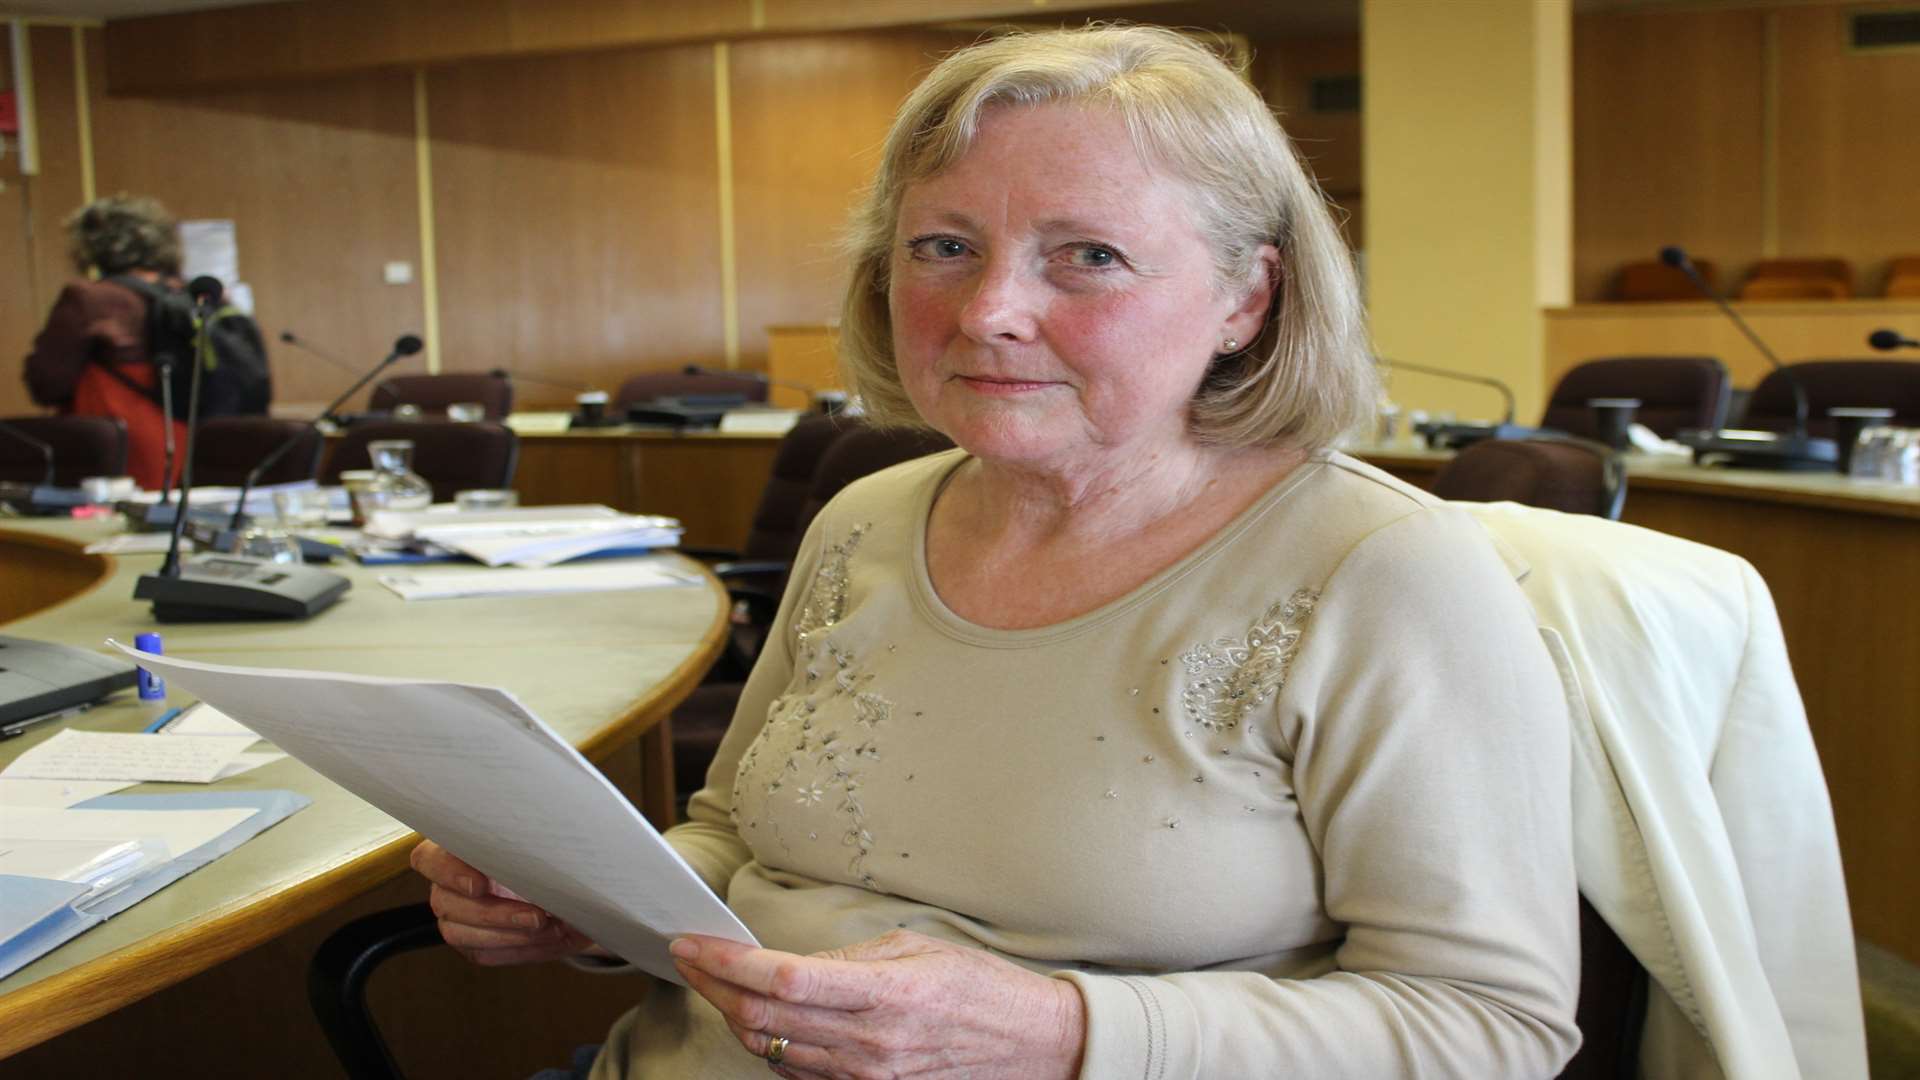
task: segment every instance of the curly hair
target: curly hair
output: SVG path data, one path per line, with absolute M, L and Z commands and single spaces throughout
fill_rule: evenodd
M 97 199 L 74 212 L 64 222 L 68 235 L 70 256 L 79 274 L 96 268 L 102 278 L 142 268 L 176 276 L 180 271 L 181 249 L 175 221 L 160 202 L 150 197 L 122 193 Z
M 949 167 L 969 150 L 989 109 L 1067 103 L 1111 108 L 1123 118 L 1141 157 L 1182 180 L 1191 193 L 1195 220 L 1213 252 L 1215 287 L 1223 293 L 1245 288 L 1260 269 L 1260 251 L 1270 243 L 1281 253 L 1276 295 L 1260 335 L 1244 349 L 1216 359 L 1190 404 L 1191 434 L 1204 444 L 1237 447 L 1278 446 L 1312 449 L 1329 444 L 1368 421 L 1379 396 L 1353 263 L 1317 184 L 1306 172 L 1273 114 L 1235 69 L 1214 52 L 1172 29 L 1097 24 L 1084 29 L 1011 33 L 961 49 L 942 60 L 904 102 L 885 141 L 880 167 L 852 214 L 846 245 L 854 266 L 841 313 L 840 359 L 843 381 L 877 423 L 925 426 L 906 394 L 896 366 L 887 293 L 899 210 L 904 189 Z

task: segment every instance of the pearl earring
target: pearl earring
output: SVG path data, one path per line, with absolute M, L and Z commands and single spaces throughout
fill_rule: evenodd
M 1231 338 L 1227 338 L 1222 343 L 1223 351 L 1230 353 L 1236 351 L 1240 348 L 1240 344 L 1237 339 Z

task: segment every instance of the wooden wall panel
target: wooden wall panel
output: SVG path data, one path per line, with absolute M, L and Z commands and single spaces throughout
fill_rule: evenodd
M 846 281 L 846 264 L 836 246 L 848 210 L 877 165 L 881 142 L 902 99 L 944 53 L 973 39 L 973 34 L 902 31 L 739 42 L 731 46 L 735 239 L 742 366 L 764 370 L 768 324 L 822 322 L 837 318 Z
M 258 90 L 207 92 L 161 99 L 106 94 L 99 64 L 94 66 L 93 133 L 100 192 L 126 190 L 155 195 L 179 218 L 232 218 L 236 223 L 240 275 L 254 290 L 257 318 L 270 339 L 287 327 L 355 368 L 369 366 L 387 352 L 396 336 L 423 329 L 421 285 L 385 285 L 381 273 L 385 261 L 420 262 L 410 77 L 401 73 L 383 73 Z M 352 381 L 352 374 L 272 341 L 276 404 L 326 402 Z
M 75 125 L 77 92 L 74 77 L 73 29 L 38 25 L 28 30 L 38 134 L 39 173 L 31 177 L 21 174 L 18 139 L 9 135 L 7 155 L 0 162 L 0 370 L 0 415 L 18 415 L 43 411 L 30 401 L 20 377 L 20 366 L 63 283 L 73 277 L 61 221 L 81 202 L 80 155 Z M 15 87 L 10 50 L 0 48 L 0 85 Z
M 1781 85 L 1778 153 L 1780 245 L 1781 255 L 1839 256 L 1853 263 L 1856 289 L 1864 295 L 1881 295 L 1889 256 L 1920 255 L 1920 199 L 1915 198 L 1920 162 L 1920 51 L 1852 52 L 1846 47 L 1844 18 L 1854 7 L 1787 8 L 1776 12 Z
M 691 362 L 723 364 L 713 46 L 696 45 L 475 63 L 431 73 L 428 85 L 443 370 L 482 370 L 499 366 L 527 375 L 590 383 L 611 390 L 628 374 Z M 570 401 L 569 390 L 522 382 L 517 404 Z
M 1279 116 L 1284 127 L 1323 188 L 1343 212 L 1341 222 L 1351 245 L 1358 247 L 1364 235 L 1364 223 L 1359 217 L 1362 207 L 1362 112 L 1316 112 L 1310 108 L 1311 83 L 1314 78 L 1357 74 L 1360 70 L 1360 44 L 1357 36 L 1279 39 L 1256 43 L 1251 74 L 1254 85 Z
M 1765 12 L 1757 10 L 1609 12 L 1576 17 L 1574 39 L 1575 296 L 1582 300 L 1606 299 L 1613 273 L 1623 262 L 1653 258 L 1663 245 L 1680 244 L 1699 257 L 1738 269 L 1762 253 L 1763 52 Z

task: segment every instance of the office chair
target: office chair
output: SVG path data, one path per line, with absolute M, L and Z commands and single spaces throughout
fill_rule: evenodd
M 1762 260 L 1753 266 L 1739 292 L 1740 298 L 1754 300 L 1828 299 L 1846 299 L 1853 295 L 1852 270 L 1846 260 L 1830 258 Z
M 1614 299 L 1621 302 L 1651 302 L 1696 301 L 1701 299 L 1699 291 L 1685 273 L 1658 260 L 1647 260 L 1624 264 L 1617 272 L 1614 289 Z M 1712 288 L 1716 279 L 1716 265 L 1709 260 L 1695 259 L 1693 264 L 1705 282 Z
M 50 445 L 53 459 L 55 487 L 76 487 L 84 477 L 125 475 L 127 463 L 128 437 L 125 423 L 116 417 L 74 416 L 28 416 L 4 418 L 0 422 L 20 433 Z M 5 431 L 0 431 L 0 481 L 41 484 L 46 478 L 46 457 L 39 449 Z
M 1452 501 L 1483 502 L 1507 501 L 1618 520 L 1626 496 L 1627 484 L 1625 468 L 1620 456 L 1602 444 L 1579 438 L 1543 436 L 1521 440 L 1482 440 L 1460 451 L 1435 477 L 1431 490 L 1435 496 Z
M 504 419 L 512 411 L 513 389 L 510 379 L 490 373 L 444 373 L 435 375 L 404 375 L 387 378 L 374 387 L 369 400 L 369 411 L 390 413 L 399 405 L 414 405 L 427 415 L 445 415 L 448 405 L 468 402 L 482 404 L 486 420 L 497 421 Z
M 1920 298 L 1920 256 L 1906 256 L 1893 259 L 1889 262 L 1884 296 L 1888 298 Z
M 1784 432 L 1792 429 L 1795 413 L 1793 381 L 1797 378 L 1808 396 L 1808 432 L 1817 437 L 1832 437 L 1835 428 L 1826 411 L 1834 407 L 1885 407 L 1895 412 L 1886 423 L 1897 426 L 1920 426 L 1920 365 L 1909 360 L 1811 360 L 1785 366 L 1788 373 L 1773 371 L 1766 375 L 1750 395 L 1741 427 Z
M 194 477 L 196 484 L 239 486 L 250 472 L 287 439 L 295 439 L 294 447 L 257 481 L 262 485 L 284 484 L 318 477 L 324 441 L 319 431 L 309 423 L 258 416 L 215 417 L 202 422 L 195 437 Z
M 720 373 L 690 373 L 677 370 L 646 372 L 631 376 L 624 380 L 615 394 L 612 415 L 625 418 L 629 405 L 665 397 L 679 397 L 703 395 L 738 395 L 746 402 L 766 402 L 768 395 L 768 384 L 763 380 L 742 376 L 738 377 Z
M 414 443 L 412 470 L 431 483 L 435 502 L 450 502 L 458 491 L 474 489 L 510 489 L 517 464 L 518 438 L 510 428 L 492 421 L 462 422 L 429 419 L 416 421 L 366 420 L 351 427 L 333 450 L 322 476 L 327 484 L 336 484 L 344 471 L 371 468 L 367 444 L 377 440 L 405 439 Z
M 1597 425 L 1588 402 L 1595 398 L 1626 397 L 1641 400 L 1634 419 L 1667 439 L 1682 429 L 1717 430 L 1724 425 L 1732 385 L 1725 366 L 1717 358 L 1701 356 L 1631 356 L 1589 360 L 1565 372 L 1551 393 L 1539 426 L 1586 438 L 1597 436 Z
M 855 418 L 818 415 L 804 417 L 784 438 L 745 547 L 714 567 L 737 602 L 736 632 L 716 670 L 671 716 L 676 790 L 688 794 L 705 785 L 705 772 L 731 719 L 736 701 L 779 602 L 788 566 L 814 516 L 844 485 L 868 473 L 952 446 L 943 436 L 925 430 L 874 428 Z M 402 1075 L 366 1005 L 365 985 L 374 968 L 391 957 L 440 943 L 436 920 L 428 905 L 418 903 L 355 919 L 331 935 L 316 952 L 308 971 L 308 997 L 326 1037 L 349 1075 L 374 1080 L 398 1080 Z M 731 556 L 735 553 L 689 548 L 689 555 Z

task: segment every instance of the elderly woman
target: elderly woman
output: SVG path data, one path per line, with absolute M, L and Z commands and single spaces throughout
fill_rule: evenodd
M 165 417 L 153 396 L 159 374 L 149 358 L 148 300 L 123 281 L 129 278 L 155 285 L 177 284 L 182 254 L 173 219 L 156 199 L 122 193 L 92 201 L 66 219 L 70 257 L 77 274 L 97 273 L 102 280 L 76 280 L 63 288 L 25 364 L 25 378 L 33 401 L 73 414 L 118 417 L 128 429 L 128 474 L 149 491 L 163 486 L 165 427 L 172 423 L 177 444 L 184 445 L 185 424 Z
M 690 937 L 673 946 L 691 991 L 656 985 L 600 1051 L 594 1077 L 750 1077 L 766 1058 L 788 1077 L 1552 1077 L 1575 1048 L 1576 896 L 1570 841 L 1564 696 L 1517 586 L 1472 520 L 1327 446 L 1366 414 L 1375 389 L 1350 265 L 1321 198 L 1258 97 L 1215 56 L 1167 30 L 1111 28 L 999 38 L 952 55 L 905 102 L 856 225 L 857 260 L 842 319 L 846 376 L 877 420 L 937 428 L 959 447 L 856 482 L 821 513 L 802 547 L 781 614 L 704 788 L 668 838 L 766 946 Z M 587 945 L 541 910 L 493 896 L 473 869 L 429 843 L 417 851 L 448 941 L 483 963 L 552 958 Z

